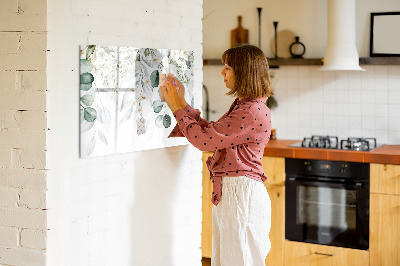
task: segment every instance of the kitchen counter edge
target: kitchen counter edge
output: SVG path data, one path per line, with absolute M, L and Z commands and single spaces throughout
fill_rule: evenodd
M 329 149 L 290 147 L 289 145 L 302 141 L 300 140 L 270 140 L 264 151 L 264 156 L 266 156 L 306 159 L 325 160 L 357 162 L 370 163 L 393 164 L 400 165 L 400 145 L 383 145 L 369 152 L 365 151 L 341 150 Z

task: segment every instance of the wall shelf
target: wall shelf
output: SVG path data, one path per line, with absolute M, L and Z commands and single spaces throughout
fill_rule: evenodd
M 268 61 L 271 68 L 276 68 L 280 66 L 307 65 L 323 65 L 323 58 L 279 58 L 277 59 L 273 58 L 269 58 Z M 359 59 L 360 65 L 400 65 L 400 57 L 368 57 Z M 219 65 L 223 65 L 220 59 L 203 59 L 203 65 L 206 66 Z

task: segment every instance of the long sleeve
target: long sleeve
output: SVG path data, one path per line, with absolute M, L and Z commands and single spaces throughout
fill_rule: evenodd
M 200 111 L 197 109 L 195 109 L 188 104 L 187 104 L 184 110 L 187 114 L 189 116 L 195 120 L 203 127 L 208 126 L 209 122 L 206 120 L 200 117 Z M 185 137 L 180 130 L 178 123 L 171 132 L 168 138 L 171 137 Z
M 174 115 L 177 121 L 181 133 L 188 139 L 191 144 L 202 151 L 209 151 L 217 149 L 222 149 L 235 146 L 254 141 L 251 131 L 254 131 L 254 127 L 250 126 L 256 123 L 254 115 L 251 112 L 249 108 L 237 108 L 232 110 L 229 114 L 223 117 L 216 122 L 211 122 L 206 125 L 201 121 L 199 122 L 195 119 L 187 114 L 183 109 L 175 110 Z

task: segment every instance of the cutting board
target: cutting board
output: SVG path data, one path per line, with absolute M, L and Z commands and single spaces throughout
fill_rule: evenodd
M 235 47 L 239 44 L 249 43 L 248 42 L 249 31 L 241 26 L 242 17 L 240 16 L 238 16 L 238 27 L 235 29 L 231 31 L 231 48 Z

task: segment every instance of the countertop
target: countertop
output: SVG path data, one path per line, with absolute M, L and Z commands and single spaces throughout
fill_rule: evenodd
M 264 151 L 264 156 L 271 156 L 291 158 L 326 160 L 373 163 L 394 164 L 400 165 L 400 145 L 383 145 L 371 151 L 366 152 L 366 151 L 339 150 L 329 149 L 307 148 L 295 147 L 291 147 L 288 145 L 302 141 L 300 140 L 270 140 Z

